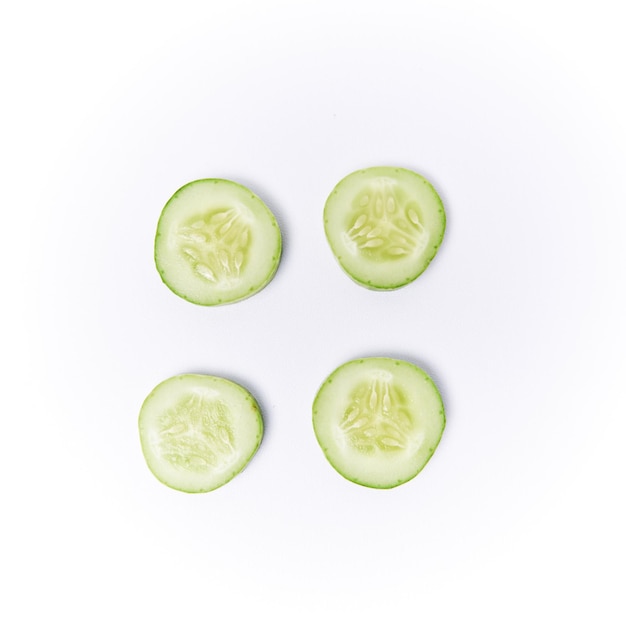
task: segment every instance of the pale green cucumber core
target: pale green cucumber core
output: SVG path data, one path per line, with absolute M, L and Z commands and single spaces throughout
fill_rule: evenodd
M 164 283 L 179 296 L 196 304 L 215 305 L 238 301 L 256 293 L 272 279 L 278 267 L 282 246 L 281 234 L 274 216 L 263 202 L 247 188 L 231 181 L 219 179 L 205 179 L 192 182 L 177 191 L 162 211 L 155 240 L 155 263 Z
M 249 246 L 251 235 L 251 227 L 239 211 L 232 208 L 219 209 L 208 211 L 203 215 L 200 214 L 181 224 L 178 230 L 178 253 L 187 259 L 196 275 L 217 286 L 231 284 L 239 279 L 242 273 L 250 263 Z
M 330 246 L 342 268 L 359 284 L 374 289 L 394 289 L 413 281 L 424 271 L 435 255 L 441 243 L 445 229 L 445 214 L 441 200 L 430 183 L 417 173 L 402 168 L 384 167 L 373 167 L 352 173 L 339 182 L 327 200 L 324 211 L 325 232 Z
M 159 449 L 161 457 L 174 467 L 200 473 L 229 460 L 234 454 L 234 439 L 233 430 L 230 424 L 230 411 L 223 401 L 191 394 L 181 397 L 170 409 L 161 415 Z
M 345 478 L 362 485 L 377 488 L 391 488 L 410 480 L 425 466 L 438 444 L 445 426 L 445 415 L 441 397 L 432 379 L 422 370 L 409 362 L 381 357 L 372 357 L 348 362 L 333 372 L 320 388 L 313 405 L 313 426 L 318 442 L 331 465 Z
M 428 235 L 424 230 L 420 207 L 409 199 L 403 189 L 394 183 L 392 178 L 378 177 L 365 184 L 360 193 L 353 200 L 351 210 L 346 215 L 344 226 L 345 232 L 344 236 L 346 245 L 355 253 L 365 258 L 383 262 L 397 260 L 406 257 L 412 252 L 421 253 L 428 241 Z
M 160 481 L 172 488 L 187 492 L 204 492 L 213 490 L 229 481 L 243 469 L 257 450 L 263 436 L 263 422 L 258 404 L 247 390 L 233 382 L 219 377 L 189 374 L 171 378 L 159 384 L 146 399 L 140 411 L 139 427 L 142 449 L 149 468 Z

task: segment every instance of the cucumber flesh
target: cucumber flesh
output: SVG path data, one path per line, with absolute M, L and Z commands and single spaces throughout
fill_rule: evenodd
M 432 456 L 441 438 L 445 425 L 445 414 L 442 399 L 432 379 L 420 368 L 410 362 L 382 357 L 371 357 L 348 362 L 336 369 L 323 383 L 313 403 L 313 426 L 317 440 L 327 459 L 337 472 L 350 481 L 368 487 L 386 489 L 405 483 L 417 475 Z
M 255 294 L 269 283 L 278 268 L 282 247 L 282 237 L 275 217 L 261 199 L 245 187 L 232 181 L 220 179 L 202 179 L 187 184 L 177 191 L 164 207 L 159 220 L 155 240 L 155 263 L 163 281 L 173 292 L 192 303 L 209 306 L 235 302 Z
M 332 251 L 342 268 L 356 283 L 372 289 L 383 290 L 396 289 L 413 281 L 424 271 L 436 254 L 444 236 L 446 217 L 442 202 L 434 188 L 424 177 L 410 170 L 392 167 L 373 167 L 352 173 L 339 182 L 325 203 L 324 218 L 326 236 Z
M 206 375 L 186 374 L 167 379 L 156 386 L 143 403 L 139 417 L 139 430 L 142 449 L 147 465 L 158 480 L 176 490 L 191 493 L 212 491 L 228 482 L 244 469 L 259 447 L 263 434 L 263 421 L 258 403 L 246 389 L 227 379 Z

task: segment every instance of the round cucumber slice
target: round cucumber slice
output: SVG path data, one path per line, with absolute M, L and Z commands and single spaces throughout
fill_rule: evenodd
M 155 263 L 163 281 L 173 292 L 192 303 L 209 306 L 236 302 L 256 293 L 269 283 L 278 268 L 282 247 L 281 233 L 274 216 L 261 199 L 244 186 L 228 180 L 218 179 L 203 179 L 188 183 L 176 192 L 164 207 L 159 220 L 155 240 Z
M 355 282 L 371 289 L 384 290 L 395 289 L 414 281 L 426 268 L 434 257 L 442 241 L 445 229 L 446 217 L 442 202 L 432 185 L 422 176 L 409 170 L 395 167 L 373 167 L 352 173 L 339 182 L 330 195 L 323 210 L 326 236 L 333 253 L 344 270 Z
M 148 396 L 142 406 L 139 417 L 139 431 L 142 450 L 149 468 L 158 480 L 176 490 L 192 493 L 212 491 L 228 482 L 244 469 L 259 447 L 263 434 L 263 423 L 259 406 L 253 396 L 244 388 L 230 380 L 206 375 L 187 374 L 170 378 L 160 383 Z
M 347 362 L 334 371 L 321 386 L 313 405 L 313 425 L 316 437 L 327 459 L 337 472 L 352 482 L 372 488 L 387 489 L 403 484 L 417 475 L 432 456 L 441 438 L 445 425 L 445 415 L 442 399 L 433 381 L 422 369 L 406 361 L 381 357 L 371 357 Z

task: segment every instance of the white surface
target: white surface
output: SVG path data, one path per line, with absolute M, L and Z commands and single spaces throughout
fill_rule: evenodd
M 515 2 L 273 2 L 147 4 L 26 4 L 2 10 L 0 48 L 3 67 L 2 135 L 3 239 L 2 373 L 4 402 L 1 456 L 3 484 L 0 622 L 10 624 L 213 623 L 373 623 L 485 624 L 624 623 L 624 390 L 624 139 L 623 39 L 615 3 Z M 332 470 L 316 444 L 311 427 L 311 402 L 324 377 L 341 362 L 360 355 L 390 355 L 411 359 L 431 373 L 442 390 L 449 420 L 440 448 L 420 476 L 396 490 L 380 492 L 350 484 Z M 153 235 L 162 205 L 181 184 L 204 176 L 232 178 L 257 192 L 278 216 L 285 242 L 283 262 L 272 284 L 249 300 L 215 310 L 180 301 L 160 282 L 152 260 Z M 440 253 L 418 282 L 392 293 L 373 293 L 352 284 L 335 263 L 324 237 L 321 214 L 326 196 L 339 179 L 355 169 L 380 163 L 410 167 L 431 179 L 447 207 L 448 229 Z M 153 479 L 141 455 L 136 421 L 141 401 L 157 382 L 183 371 L 229 376 L 254 392 L 264 409 L 267 437 L 246 472 L 214 493 L 190 496 L 170 490 Z

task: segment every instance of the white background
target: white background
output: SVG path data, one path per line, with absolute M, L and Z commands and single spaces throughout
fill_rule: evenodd
M 2 241 L 2 366 L 0 621 L 4 624 L 101 624 L 242 623 L 624 624 L 625 332 L 625 148 L 624 42 L 617 2 L 394 2 L 259 2 L 8 3 L 0 12 Z M 413 360 L 432 374 L 443 394 L 449 420 L 439 449 L 418 478 L 389 492 L 364 489 L 341 478 L 324 459 L 311 429 L 311 402 L 325 375 L 347 359 L 385 354 Z M 284 257 L 273 283 L 245 302 L 218 308 L 197 307 L 177 298 L 160 282 L 151 254 L 160 209 L 178 186 L 202 176 L 230 178 L 251 187 L 274 210 L 284 234 Z M 338 267 L 325 241 L 320 212 L 336 181 L 355 169 L 381 164 L 409 167 L 430 178 L 445 202 L 449 223 L 443 246 L 427 272 L 410 286 L 391 293 L 370 292 L 351 282 Z M 245 472 L 215 493 L 186 496 L 154 480 L 142 458 L 136 428 L 143 397 L 162 379 L 188 371 L 232 377 L 257 395 L 266 419 L 266 440 Z

